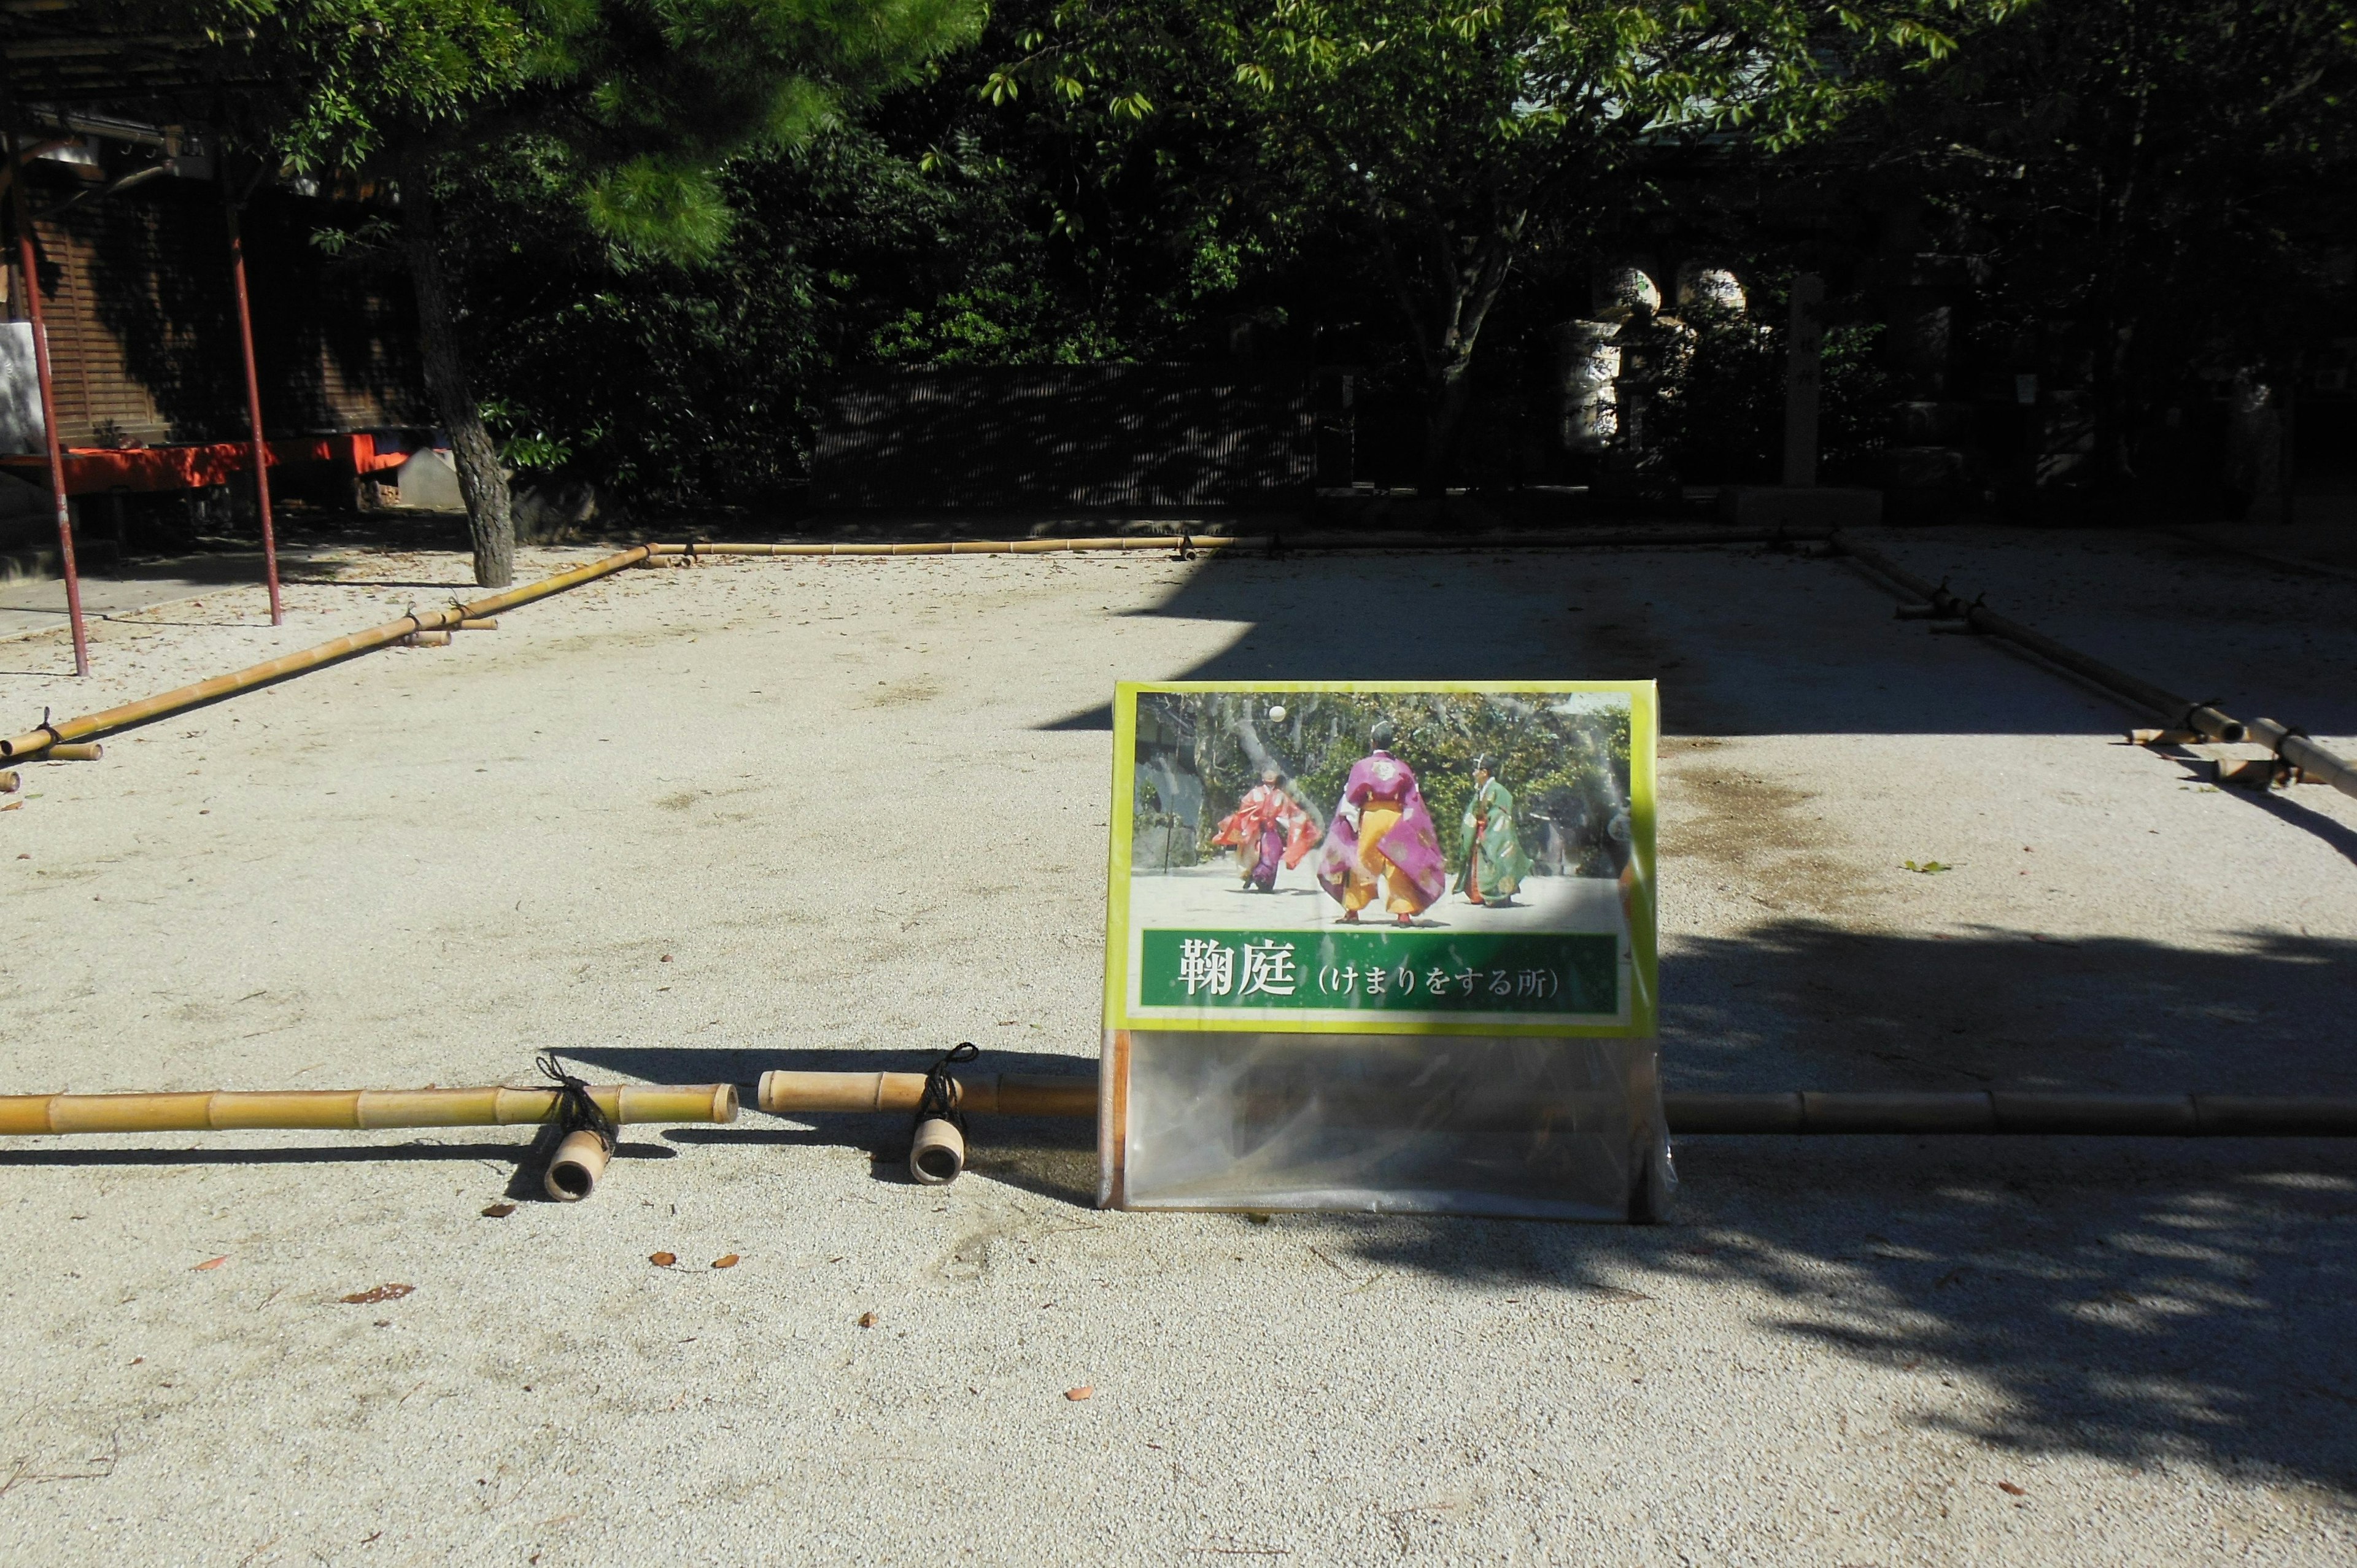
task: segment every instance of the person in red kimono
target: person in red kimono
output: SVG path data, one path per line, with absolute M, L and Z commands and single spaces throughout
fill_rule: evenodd
M 1321 836 L 1312 820 L 1284 789 L 1282 770 L 1273 766 L 1264 768 L 1260 783 L 1244 796 L 1238 809 L 1220 823 L 1212 843 L 1234 846 L 1245 889 L 1272 894 L 1279 865 L 1293 868 Z

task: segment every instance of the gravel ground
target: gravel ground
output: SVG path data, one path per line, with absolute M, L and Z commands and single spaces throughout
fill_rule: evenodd
M 511 1133 L 35 1139 L 0 1150 L 0 1207 L 16 1239 L 0 1287 L 0 1553 L 16 1562 L 1133 1561 L 2123 1563 L 2350 1561 L 2357 1472 L 2357 1150 L 2323 1141 L 1687 1139 L 1677 1220 L 1658 1229 L 1094 1212 L 1088 1128 L 979 1123 L 973 1175 L 944 1191 L 905 1183 L 890 1122 L 748 1114 L 733 1128 L 636 1129 L 597 1197 L 574 1208 L 531 1201 Z M 1110 684 L 1116 677 L 1663 677 L 1665 1077 L 1679 1087 L 2057 1087 L 2357 1091 L 2338 1033 L 2357 986 L 2357 801 L 2310 787 L 2265 797 L 2204 787 L 2191 764 L 2115 744 L 2129 714 L 1990 644 L 1890 619 L 1890 596 L 1846 564 L 1729 551 L 1171 563 L 1156 557 L 754 561 L 630 573 L 520 612 L 444 650 L 384 652 L 110 740 L 104 763 L 32 765 L 0 828 L 7 933 L 0 1080 L 19 1090 L 522 1082 L 534 1049 L 564 1050 L 601 1079 L 748 1080 L 764 1066 L 910 1067 L 957 1038 L 1084 1071 L 1097 1044 Z M 1908 564 L 2153 680 L 2346 740 L 2357 732 L 2357 587 L 2128 534 L 1893 533 Z M 245 587 L 102 623 L 90 682 L 65 680 L 56 635 L 0 644 L 7 725 L 138 696 L 466 592 L 452 557 L 353 553 L 307 568 L 275 633 Z M 530 574 L 595 553 L 531 551 Z

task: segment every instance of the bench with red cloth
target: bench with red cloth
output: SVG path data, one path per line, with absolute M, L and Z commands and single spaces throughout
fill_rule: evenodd
M 66 494 L 72 496 L 129 491 L 167 491 L 211 488 L 225 484 L 252 466 L 252 443 L 241 441 L 125 448 L 68 447 L 62 457 Z M 267 448 L 270 466 L 326 465 L 360 476 L 399 466 L 410 454 L 376 452 L 374 436 L 360 433 L 268 442 Z M 47 458 L 37 455 L 0 456 L 0 467 L 29 478 L 46 481 Z

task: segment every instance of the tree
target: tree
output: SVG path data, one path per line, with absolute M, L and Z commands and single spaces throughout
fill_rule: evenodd
M 1232 125 L 1247 139 L 1272 199 L 1302 202 L 1352 228 L 1374 253 L 1423 372 L 1428 397 L 1421 484 L 1428 493 L 1444 485 L 1482 329 L 1519 262 L 1541 237 L 1598 218 L 1634 163 L 1672 145 L 1706 139 L 1779 149 L 1807 139 L 1889 92 L 1894 77 L 1953 49 L 1953 31 L 2004 15 L 2017 0 L 1863 0 L 1851 5 L 1768 0 L 1188 0 L 1122 9 L 1065 0 L 985 86 L 1002 102 L 1028 91 L 1111 141 L 1157 114 Z
M 274 85 L 247 102 L 245 136 L 303 173 L 390 177 L 400 189 L 404 243 L 415 290 L 428 389 L 450 438 L 472 529 L 478 582 L 494 587 L 511 582 L 514 539 L 505 475 L 469 382 L 458 301 L 444 264 L 440 188 L 452 171 L 478 159 L 527 157 L 597 235 L 620 250 L 691 263 L 715 255 L 731 226 L 718 168 L 733 152 L 803 145 L 856 103 L 974 35 L 981 20 L 977 0 L 211 0 L 211 21 L 226 38 L 249 30 L 253 69 Z
M 1882 177 L 1927 196 L 1940 249 L 1974 252 L 1990 274 L 1981 305 L 2001 330 L 2037 342 L 2091 393 L 2092 487 L 2181 504 L 2206 477 L 2188 469 L 2189 439 L 2169 413 L 2236 381 L 2272 422 L 2301 352 L 2331 332 L 2319 323 L 2351 306 L 2347 258 L 2357 207 L 2357 8 L 2350 0 L 2044 0 L 2009 26 L 1976 41 L 1896 99 L 1879 129 Z M 2244 476 L 2244 492 L 2265 489 L 2266 478 Z

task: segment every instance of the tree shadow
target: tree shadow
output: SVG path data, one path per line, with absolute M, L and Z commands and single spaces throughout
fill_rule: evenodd
M 1773 548 L 1517 550 L 1501 543 L 1452 553 L 1210 557 L 1138 618 L 1234 624 L 1229 644 L 1184 669 L 1149 672 L 1171 680 L 1659 680 L 1665 735 L 2113 735 L 2153 718 L 2027 654 L 1986 638 L 1940 635 L 1894 617 L 1895 590 L 1857 566 Z M 2272 644 L 2286 637 L 2350 640 L 2341 585 L 2324 585 L 2292 602 L 2275 578 L 2229 574 L 2206 586 L 2203 638 L 2190 640 L 2177 607 L 2104 604 L 2101 618 L 2017 607 L 2017 615 L 2092 654 L 2206 698 L 2223 691 L 2252 712 L 2296 713 L 2319 735 L 2357 732 L 2357 695 L 2315 656 L 2287 661 Z M 1038 725 L 1046 731 L 1109 729 L 1110 706 L 1100 705 Z
M 1830 921 L 1789 917 L 1727 937 L 1673 935 L 1662 959 L 1664 1084 L 1674 1090 L 2053 1089 L 2241 1093 L 2357 1094 L 2357 1061 L 2320 1019 L 2347 1017 L 2357 1005 L 2357 941 L 2265 931 L 2228 933 L 2201 948 L 2107 936 L 2057 940 L 2032 930 L 1990 928 L 1928 934 L 1849 929 Z
M 2349 1326 L 2350 1281 L 2357 1270 L 2357 1147 L 2325 1142 L 1720 1137 L 1681 1141 L 1684 1194 L 1670 1227 L 1617 1230 L 1509 1221 L 1343 1221 L 1341 1248 L 1367 1266 L 1495 1287 L 1638 1291 L 1652 1302 L 1615 1296 L 1663 1336 L 1677 1332 L 1676 1301 L 1696 1293 L 1736 1295 L 1751 1326 L 1794 1348 L 1803 1364 L 1818 1359 L 1925 1380 L 1918 1406 L 1945 1404 L 1935 1384 L 1966 1376 L 1998 1396 L 1987 1414 L 1919 1411 L 1901 1420 L 2021 1454 L 2087 1453 L 2126 1464 L 2262 1465 L 2347 1493 L 2357 1487 L 2357 1341 Z M 1730 1395 L 1775 1398 L 1770 1380 L 1797 1369 L 1729 1368 Z

